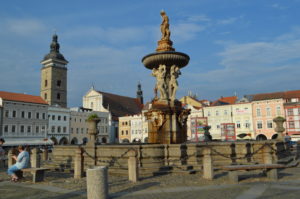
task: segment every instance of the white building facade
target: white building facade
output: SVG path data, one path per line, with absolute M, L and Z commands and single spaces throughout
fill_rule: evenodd
M 20 144 L 31 145 L 51 144 L 47 142 L 47 134 L 48 118 L 47 120 L 48 104 L 41 97 L 23 94 L 6 92 L 0 92 L 0 99 L 1 117 L 0 124 L 1 122 L 0 136 L 6 140 L 7 145 L 11 144 L 16 145 Z
M 55 144 L 65 145 L 70 143 L 70 129 L 69 131 L 70 123 L 70 109 L 61 107 L 59 106 L 49 106 L 48 109 L 48 130 L 47 137 L 52 140 Z

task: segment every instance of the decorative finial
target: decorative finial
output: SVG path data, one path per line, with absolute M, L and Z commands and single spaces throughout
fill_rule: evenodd
M 58 38 L 57 34 L 54 34 L 52 37 L 52 42 L 50 46 L 50 52 L 54 52 L 59 53 L 59 50 L 60 46 L 58 42 Z
M 161 39 L 162 40 L 158 41 L 158 48 L 156 50 L 157 52 L 166 51 L 176 51 L 174 50 L 176 49 L 172 48 L 172 44 L 173 44 L 170 38 L 171 33 L 169 27 L 169 19 L 164 10 L 161 10 L 160 14 L 162 18 L 162 22 L 160 27 L 162 35 Z

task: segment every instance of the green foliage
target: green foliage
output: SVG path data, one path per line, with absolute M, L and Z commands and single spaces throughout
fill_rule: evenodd
M 95 119 L 99 119 L 98 115 L 96 114 L 92 114 L 88 116 L 90 117 L 87 118 L 87 121 L 90 121 Z

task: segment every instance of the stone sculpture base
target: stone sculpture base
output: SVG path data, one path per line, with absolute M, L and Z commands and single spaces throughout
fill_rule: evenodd
M 188 109 L 183 109 L 180 101 L 171 102 L 160 100 L 153 100 L 151 109 L 144 114 L 149 122 L 148 125 L 148 143 L 165 144 L 177 144 L 186 142 L 187 138 L 187 128 L 186 123 L 190 110 Z

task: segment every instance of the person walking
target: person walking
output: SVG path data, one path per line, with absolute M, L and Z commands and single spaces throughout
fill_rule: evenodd
M 5 155 L 5 151 L 2 146 L 5 142 L 5 141 L 2 137 L 0 140 L 0 168 L 4 167 L 5 166 L 5 162 L 6 158 Z
M 8 169 L 7 171 L 8 175 L 11 175 L 11 180 L 16 182 L 17 180 L 18 182 L 18 178 L 16 174 L 16 171 L 26 168 L 29 166 L 30 157 L 28 152 L 23 149 L 25 149 L 24 146 L 19 146 L 18 149 L 19 153 L 18 156 L 13 155 L 12 158 L 16 160 L 16 163 L 9 168 Z

